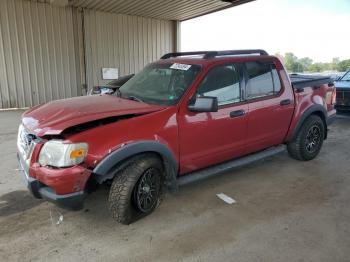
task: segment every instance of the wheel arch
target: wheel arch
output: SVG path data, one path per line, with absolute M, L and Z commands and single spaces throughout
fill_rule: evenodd
M 301 116 L 296 126 L 290 141 L 293 141 L 297 135 L 305 121 L 306 121 L 306 119 L 312 115 L 315 115 L 319 116 L 322 120 L 325 128 L 325 134 L 324 139 L 328 138 L 327 137 L 327 122 L 326 120 L 327 116 L 327 112 L 325 108 L 322 105 L 316 104 L 306 110 Z
M 124 168 L 129 162 L 134 157 L 143 154 L 149 153 L 153 153 L 160 157 L 163 163 L 166 175 L 165 180 L 167 186 L 171 189 L 177 190 L 177 184 L 176 180 L 178 171 L 178 164 L 174 155 L 170 149 L 165 145 L 156 141 L 140 141 L 128 144 L 114 151 L 105 157 L 101 162 L 97 164 L 93 171 L 93 178 L 97 183 L 101 184 L 107 180 L 113 179 L 115 173 Z

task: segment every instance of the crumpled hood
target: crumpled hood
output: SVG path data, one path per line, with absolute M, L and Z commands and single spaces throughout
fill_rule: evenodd
M 57 135 L 67 128 L 73 126 L 92 121 L 110 117 L 134 114 L 144 114 L 158 111 L 164 108 L 164 106 L 151 105 L 144 103 L 120 98 L 110 95 L 94 95 L 92 96 L 85 96 L 53 101 L 45 104 L 34 107 L 25 112 L 22 117 L 22 122 L 26 128 L 38 136 L 51 135 Z

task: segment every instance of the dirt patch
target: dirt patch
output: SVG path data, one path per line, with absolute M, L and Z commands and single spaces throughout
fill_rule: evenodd
M 29 191 L 19 190 L 15 191 L 13 191 L 8 193 L 1 196 L 0 197 L 0 217 L 7 216 L 22 212 L 41 204 L 43 201 L 35 198 L 31 195 Z

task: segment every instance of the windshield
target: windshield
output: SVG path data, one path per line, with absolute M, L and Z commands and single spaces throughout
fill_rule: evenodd
M 119 90 L 119 95 L 124 98 L 132 99 L 147 102 L 145 103 L 171 105 L 176 104 L 195 78 L 198 73 L 201 69 L 201 65 L 194 65 L 173 63 L 171 64 L 150 64 L 123 85 Z
M 348 71 L 341 79 L 341 81 L 350 81 L 350 71 Z

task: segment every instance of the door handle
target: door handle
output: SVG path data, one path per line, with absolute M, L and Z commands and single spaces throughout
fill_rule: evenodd
M 233 118 L 237 117 L 242 116 L 246 113 L 245 112 L 244 110 L 238 110 L 230 112 L 230 117 Z
M 291 100 L 289 99 L 284 99 L 286 100 L 282 100 L 280 103 L 281 106 L 287 105 L 291 104 Z

